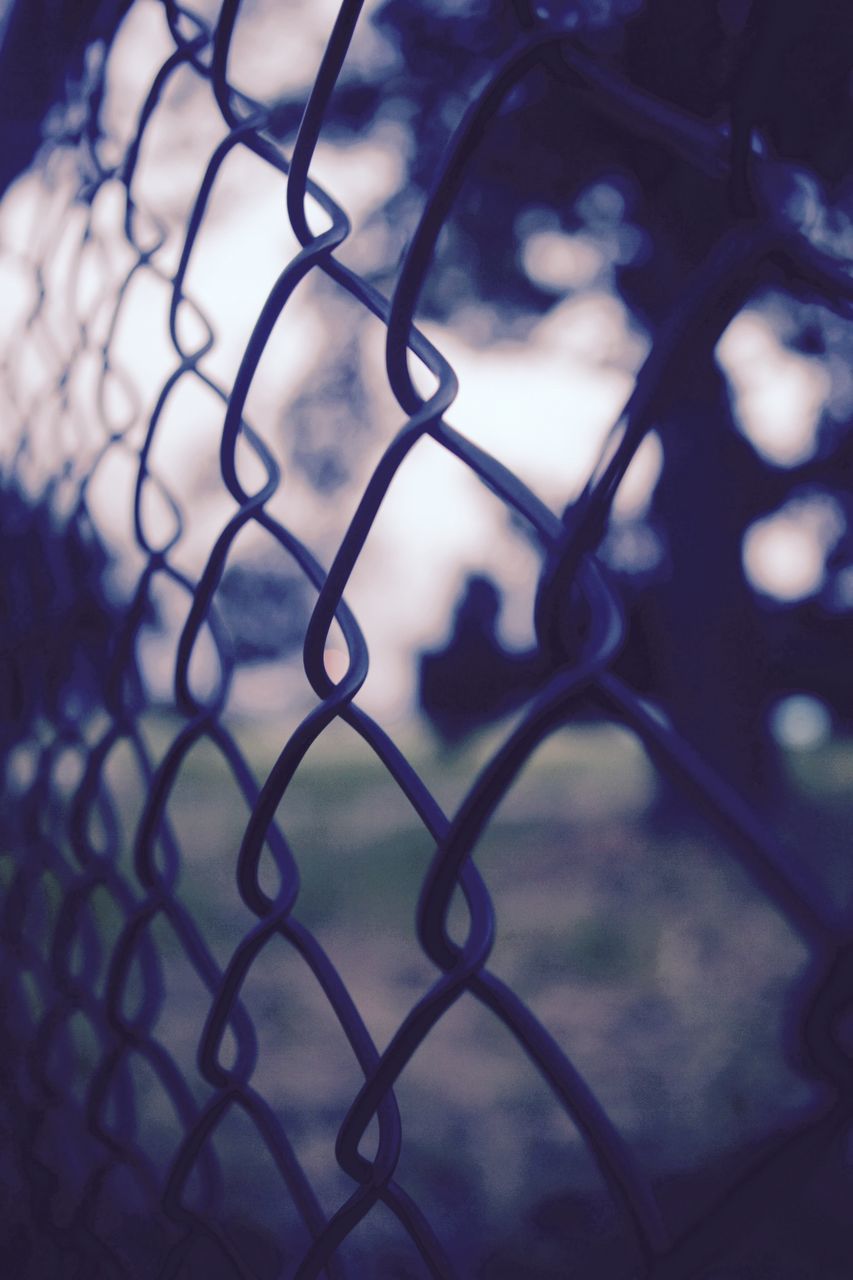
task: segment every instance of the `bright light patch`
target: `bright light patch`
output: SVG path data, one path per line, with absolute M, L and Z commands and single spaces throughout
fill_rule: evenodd
M 663 466 L 663 449 L 658 434 L 650 431 L 644 438 L 631 461 L 616 494 L 613 509 L 615 515 L 622 519 L 641 519 L 646 512 Z
M 586 341 L 600 351 L 587 327 L 595 318 L 588 311 L 582 315 L 562 314 L 562 327 L 550 316 L 525 343 L 503 342 L 481 353 L 440 330 L 427 327 L 459 376 L 459 393 L 447 416 L 451 423 L 513 470 L 545 500 L 559 510 L 568 499 L 578 494 L 597 460 L 606 435 L 622 408 L 632 385 L 630 377 L 617 369 L 597 369 L 584 359 Z M 620 332 L 607 329 L 606 340 L 617 347 Z M 573 339 L 581 351 L 570 348 Z
M 335 198 L 345 202 L 348 218 L 357 225 L 404 185 L 406 136 L 403 130 L 386 122 L 378 127 L 357 145 L 336 146 L 321 141 L 315 149 L 310 176 Z M 327 223 L 329 218 L 323 213 L 322 218 Z
M 825 704 L 812 696 L 797 694 L 784 698 L 775 705 L 771 714 L 771 729 L 774 736 L 781 745 L 795 749 L 816 748 L 830 736 L 832 728 L 831 716 Z
M 735 411 L 744 434 L 767 460 L 777 465 L 793 466 L 809 458 L 814 452 L 818 425 L 831 389 L 830 375 L 822 362 L 789 350 L 780 344 L 770 324 L 759 313 L 747 311 L 736 316 L 725 331 L 716 348 L 716 356 L 732 387 Z
M 593 283 L 604 265 L 603 253 L 591 238 L 584 235 L 570 236 L 555 230 L 541 230 L 530 235 L 525 239 L 521 252 L 522 264 L 526 274 L 533 283 L 543 288 L 555 291 L 586 288 Z
M 745 535 L 743 546 L 744 567 L 748 578 L 756 590 L 785 601 L 804 599 L 819 591 L 825 580 L 827 555 L 844 529 L 844 521 L 836 503 L 828 497 L 816 496 L 793 500 L 774 514 L 753 524 Z
M 324 664 L 327 675 L 337 685 L 346 675 L 349 669 L 349 659 L 347 654 L 339 649 L 327 648 L 324 651 Z

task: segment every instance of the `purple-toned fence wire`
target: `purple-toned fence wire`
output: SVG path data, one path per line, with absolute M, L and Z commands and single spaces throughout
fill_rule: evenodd
M 25 633 L 2 655 L 10 723 L 27 722 L 25 738 L 7 735 L 2 908 L 2 1016 L 9 1053 L 2 1079 L 6 1181 L 22 1188 L 21 1220 L 38 1226 L 39 1241 L 10 1237 L 21 1276 L 61 1259 L 67 1276 L 267 1275 L 225 1226 L 216 1133 L 231 1112 L 244 1112 L 305 1229 L 279 1274 L 300 1277 L 348 1275 L 347 1240 L 374 1211 L 393 1214 L 431 1277 L 457 1275 L 452 1250 L 396 1173 L 407 1135 L 395 1090 L 413 1055 L 463 995 L 473 997 L 514 1038 L 587 1144 L 634 1249 L 637 1276 L 698 1276 L 720 1241 L 749 1221 L 756 1204 L 835 1142 L 853 1117 L 852 1064 L 842 1029 L 853 991 L 853 931 L 755 811 L 611 669 L 625 637 L 625 614 L 597 555 L 618 485 L 667 400 L 673 371 L 700 350 L 710 361 L 716 341 L 751 291 L 769 273 L 842 313 L 850 310 L 853 280 L 759 196 L 754 210 L 735 216 L 654 340 L 623 413 L 581 495 L 558 519 L 518 476 L 449 425 L 458 380 L 449 362 L 416 326 L 419 303 L 436 246 L 485 129 L 502 129 L 501 106 L 535 67 L 558 74 L 630 135 L 654 139 L 722 184 L 734 181 L 724 135 L 628 84 L 580 50 L 569 29 L 516 4 L 517 42 L 477 90 L 448 142 L 388 298 L 341 259 L 351 230 L 347 214 L 311 176 L 316 147 L 362 11 L 358 0 L 343 0 L 317 71 L 291 154 L 277 141 L 269 110 L 228 79 L 240 0 L 223 0 L 214 23 L 171 0 L 162 0 L 173 47 L 152 84 L 125 155 L 108 167 L 85 131 L 79 143 L 85 222 L 64 277 L 71 300 L 83 256 L 99 249 L 93 199 L 103 184 L 119 184 L 124 200 L 124 274 L 57 338 L 50 271 L 62 237 L 62 214 L 17 260 L 33 281 L 33 306 L 5 352 L 6 382 L 29 344 L 56 351 L 57 376 L 42 400 L 20 409 L 19 442 L 3 479 L 8 493 L 33 460 L 32 421 L 51 404 L 60 416 L 69 372 L 85 356 L 97 368 L 100 444 L 81 469 L 63 458 L 48 493 L 91 557 L 100 543 L 88 491 L 105 459 L 119 452 L 136 467 L 133 525 L 139 572 L 102 658 L 97 713 L 83 715 L 58 680 L 51 704 L 27 708 L 26 670 L 39 638 Z M 692 1226 L 673 1228 L 646 1173 L 565 1046 L 490 966 L 496 909 L 477 863 L 478 844 L 496 810 L 538 747 L 592 701 L 607 720 L 629 727 L 660 770 L 724 833 L 729 848 L 812 957 L 792 1017 L 792 1036 L 819 1100 L 797 1128 L 769 1146 Z M 522 522 L 542 552 L 534 625 L 550 674 L 451 814 L 445 812 L 403 750 L 358 704 L 370 658 L 346 591 L 384 498 L 413 447 L 426 436 L 456 457 Z M 380 1051 L 342 971 L 300 917 L 300 867 L 279 810 L 310 748 L 338 720 L 354 729 L 404 797 L 435 847 L 420 889 L 416 935 L 435 976 Z M 402 423 L 377 462 L 330 563 L 321 561 L 269 508 L 283 481 L 274 448 L 246 411 L 255 376 L 273 331 L 302 280 L 321 276 L 384 325 L 387 380 Z M 324 1208 L 278 1111 L 252 1082 L 261 1049 L 243 989 L 261 952 L 273 942 L 313 976 L 341 1030 L 360 1080 L 331 1150 L 351 1188 L 331 1212 Z M 250 525 L 278 544 L 314 594 L 302 654 L 315 702 L 260 780 L 225 723 L 235 659 L 215 601 L 235 540 Z M 192 300 L 190 267 L 219 174 L 234 150 L 250 151 L 281 178 L 281 210 L 300 248 L 270 284 L 230 386 L 206 371 L 217 323 Z M 219 755 L 247 809 L 241 844 L 221 853 L 252 923 L 224 963 L 177 889 L 189 837 L 170 822 L 168 802 L 198 744 Z M 137 194 L 137 164 L 170 82 L 179 71 L 203 83 L 227 131 L 209 157 L 173 271 L 157 256 L 165 234 Z M 220 402 L 219 479 L 231 505 L 197 578 L 179 568 L 175 550 L 192 515 L 155 464 L 158 431 L 176 394 L 190 383 Z M 114 353 L 128 293 L 146 276 L 170 293 L 166 324 L 174 366 L 148 409 Z M 168 745 L 157 753 L 141 724 L 148 708 L 136 644 L 165 582 L 185 603 L 174 659 L 175 720 Z M 208 994 L 193 1081 L 157 1029 L 169 963 L 155 937 L 163 925 Z M 140 1062 L 173 1106 L 169 1158 L 151 1152 L 137 1069 Z M 46 619 L 71 638 L 87 625 L 83 603 L 61 600 L 64 565 L 55 562 Z M 144 797 L 131 837 L 108 766 L 118 748 Z M 334 625 L 346 642 L 347 670 L 333 681 L 323 661 Z M 199 690 L 193 658 L 202 645 L 216 654 L 217 680 Z M 146 1247 L 114 1227 L 123 1215 L 147 1226 Z M 252 454 L 261 480 L 247 489 L 237 449 Z M 464 937 L 448 921 L 459 889 L 468 916 Z M 172 522 L 166 540 L 147 514 L 154 497 Z M 41 535 L 22 507 L 19 549 Z M 62 545 L 43 533 L 45 572 Z M 425 398 L 413 366 L 427 368 L 435 389 Z M 85 1068 L 77 1063 L 82 1026 L 89 1046 Z M 755 152 L 753 187 L 759 193 L 762 158 Z M 282 6 L 281 39 L 288 39 L 288 6 Z

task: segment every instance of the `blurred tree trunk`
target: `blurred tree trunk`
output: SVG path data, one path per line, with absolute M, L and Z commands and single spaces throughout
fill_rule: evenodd
M 659 425 L 666 460 L 654 498 L 653 514 L 666 533 L 669 573 L 651 594 L 643 611 L 651 651 L 656 655 L 656 685 L 679 731 L 738 789 L 759 801 L 772 795 L 776 773 L 775 752 L 764 722 L 767 684 L 766 635 L 756 598 L 745 580 L 742 557 L 742 535 L 756 501 L 754 456 L 733 422 L 725 382 L 707 353 L 699 353 L 682 368 L 670 409 Z

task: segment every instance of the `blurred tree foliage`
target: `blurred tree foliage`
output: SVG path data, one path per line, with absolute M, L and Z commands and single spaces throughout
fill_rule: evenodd
M 580 79 L 558 54 L 549 54 L 518 84 L 485 132 L 441 238 L 422 300 L 422 314 L 445 321 L 473 303 L 489 316 L 493 333 L 537 319 L 566 294 L 529 277 L 522 254 L 525 237 L 542 228 L 592 237 L 603 249 L 615 288 L 652 339 L 685 289 L 691 274 L 734 219 L 752 217 L 756 199 L 749 155 L 754 141 L 777 164 L 765 167 L 775 187 L 759 194 L 795 219 L 801 202 L 810 200 L 837 246 L 849 245 L 853 103 L 849 91 L 853 19 L 844 0 L 691 0 L 551 0 L 535 7 L 526 0 L 385 0 L 372 19 L 397 56 L 375 79 L 355 71 L 342 81 L 333 100 L 329 134 L 353 140 L 378 121 L 404 122 L 412 137 L 406 179 L 379 214 L 402 252 L 452 130 L 498 58 L 542 21 L 559 20 L 568 28 L 573 46 L 631 90 L 651 94 L 669 113 L 729 129 L 733 179 L 724 182 L 610 108 L 605 95 Z M 664 467 L 647 518 L 662 550 L 653 571 L 619 567 L 634 618 L 622 669 L 640 686 L 660 696 L 685 732 L 737 783 L 757 794 L 771 788 L 774 757 L 764 730 L 767 703 L 781 690 L 812 690 L 850 714 L 846 637 L 853 592 L 840 588 L 853 574 L 853 443 L 848 416 L 823 415 L 813 456 L 790 469 L 774 465 L 754 448 L 735 419 L 726 380 L 706 347 L 671 372 L 670 405 L 657 426 L 664 448 Z M 743 536 L 756 519 L 781 507 L 792 494 L 831 492 L 848 521 L 832 552 L 820 596 L 795 607 L 757 596 L 743 572 Z M 783 308 L 783 341 L 841 368 L 850 351 L 850 332 L 839 315 L 770 268 L 744 292 L 743 302 Z M 280 133 L 291 138 L 300 114 L 297 101 L 279 106 Z
M 89 110 L 80 114 L 79 131 L 96 138 L 104 83 L 100 77 L 87 74 L 87 59 L 104 60 L 118 26 L 134 0 L 10 0 L 0 7 L 0 195 L 29 166 L 41 142 L 46 118 L 55 104 L 62 103 L 73 84 L 90 94 Z
M 370 15 L 389 57 L 348 64 L 333 98 L 327 137 L 354 140 L 384 120 L 409 132 L 405 178 L 374 220 L 386 238 L 385 264 L 402 254 L 451 133 L 498 59 L 541 24 L 561 23 L 574 50 L 630 94 L 650 94 L 667 118 L 727 127 L 733 178 L 726 183 L 669 143 L 666 130 L 637 129 L 637 120 L 553 50 L 517 85 L 483 135 L 439 244 L 422 301 L 422 314 L 447 321 L 474 305 L 494 334 L 525 331 L 567 293 L 525 269 L 524 245 L 538 230 L 585 236 L 600 249 L 610 282 L 653 339 L 697 268 L 733 220 L 753 217 L 757 198 L 814 227 L 839 255 L 849 248 L 853 103 L 849 90 L 853 13 L 845 0 L 523 0 L 385 0 Z M 671 373 L 669 405 L 657 425 L 665 462 L 644 527 L 660 550 L 655 563 L 631 564 L 631 546 L 644 530 L 612 529 L 602 548 L 620 577 L 634 619 L 622 669 L 641 687 L 660 696 L 683 729 L 735 780 L 751 790 L 767 789 L 774 767 L 763 727 L 767 701 L 785 689 L 813 690 L 849 716 L 850 697 L 846 638 L 853 601 L 853 447 L 848 394 L 822 415 L 812 456 L 788 469 L 772 464 L 755 449 L 736 421 L 726 380 L 707 350 L 698 350 Z M 2 187 L 32 158 L 46 113 L 94 50 L 103 56 L 131 0 L 17 2 L 7 14 L 0 53 L 0 123 L 5 141 Z M 756 520 L 800 495 L 830 494 L 844 518 L 820 590 L 801 605 L 786 605 L 757 595 L 743 572 L 743 537 Z M 784 342 L 822 361 L 837 383 L 850 354 L 850 332 L 831 307 L 801 291 L 777 269 L 767 269 L 742 299 L 773 310 Z M 334 489 L 346 481 L 346 458 L 338 429 L 317 440 L 316 425 L 328 421 L 332 396 L 323 394 L 318 405 L 309 391 L 294 409 L 298 440 L 294 460 L 320 489 Z M 272 119 L 277 134 L 292 142 L 304 105 L 302 93 L 278 101 Z M 750 156 L 754 144 L 772 161 L 757 193 Z M 83 128 L 98 136 L 99 82 Z M 386 290 L 394 286 L 387 266 L 376 277 Z

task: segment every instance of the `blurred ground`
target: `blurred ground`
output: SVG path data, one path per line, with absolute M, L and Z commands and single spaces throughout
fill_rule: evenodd
M 640 747 L 621 729 L 589 725 L 557 733 L 538 753 L 500 808 L 476 855 L 497 907 L 498 933 L 490 967 L 519 993 L 560 1042 L 685 1222 L 699 1214 L 712 1188 L 751 1143 L 795 1123 L 811 1094 L 782 1057 L 783 1014 L 792 985 L 807 959 L 805 949 L 745 876 L 723 841 L 697 819 L 656 798 L 654 774 Z M 405 1142 L 398 1174 L 470 1275 L 559 1275 L 581 1239 L 614 1275 L 629 1274 L 597 1174 L 576 1131 L 507 1031 L 471 997 L 464 997 L 433 1030 L 398 1084 Z M 436 975 L 415 939 L 415 901 L 433 846 L 406 802 L 367 748 L 342 724 L 327 730 L 303 763 L 278 812 L 303 876 L 295 914 L 314 931 L 343 976 L 380 1049 Z M 245 1002 L 259 1032 L 260 1054 L 253 1082 L 278 1112 L 325 1209 L 334 1211 L 351 1189 L 334 1162 L 334 1135 L 359 1084 L 359 1070 L 317 984 L 287 944 L 276 941 L 261 954 L 244 987 Z M 238 899 L 233 873 L 246 810 L 213 746 L 201 744 L 187 756 L 168 808 L 184 857 L 178 889 L 222 966 L 253 921 Z M 835 893 L 851 896 L 845 837 L 850 828 L 853 743 L 837 740 L 785 757 L 789 789 L 775 813 L 779 831 Z M 245 1172 L 270 1163 L 249 1127 L 235 1122 L 216 1143 L 234 1178 L 228 1193 L 236 1215 L 287 1238 L 282 1186 L 271 1166 L 262 1178 Z M 195 1056 L 208 998 L 165 925 L 157 942 L 166 958 L 167 993 L 157 1030 L 187 1076 L 196 1079 Z M 486 733 L 455 754 L 426 753 L 422 732 L 414 761 L 448 812 L 457 804 L 497 739 Z M 380 1213 L 354 1235 L 349 1254 L 367 1259 L 400 1255 L 400 1275 L 419 1274 L 390 1216 Z M 273 728 L 233 724 L 232 728 L 260 779 L 270 767 L 282 736 Z M 143 1086 L 166 1157 L 174 1130 L 150 1078 Z M 145 730 L 153 747 L 162 751 L 175 726 L 161 713 L 151 712 Z M 137 804 L 117 761 L 112 779 L 130 821 Z M 464 908 L 451 927 L 464 937 Z

